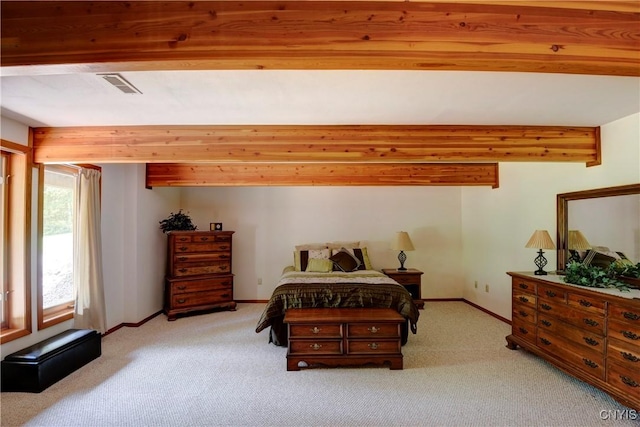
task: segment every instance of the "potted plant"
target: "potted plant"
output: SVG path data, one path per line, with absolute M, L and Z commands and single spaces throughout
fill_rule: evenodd
M 170 212 L 172 213 L 168 217 L 159 222 L 161 230 L 166 234 L 170 231 L 177 230 L 196 230 L 197 228 L 193 223 L 188 213 L 183 213 L 181 208 L 177 213 Z
M 606 268 L 597 266 L 587 265 L 577 262 L 570 262 L 565 271 L 564 281 L 573 284 L 583 286 L 599 288 L 615 288 L 621 291 L 629 291 L 629 287 L 634 287 L 633 283 L 640 275 L 640 264 L 624 266 L 616 263 L 612 263 Z

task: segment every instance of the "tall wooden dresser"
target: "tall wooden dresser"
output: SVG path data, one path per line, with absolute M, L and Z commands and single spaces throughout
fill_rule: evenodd
M 508 273 L 512 278 L 512 334 L 506 337 L 509 348 L 515 349 L 519 346 L 543 358 L 573 376 L 603 390 L 620 402 L 636 410 L 640 410 L 640 289 L 623 292 L 616 289 L 604 289 L 583 287 L 564 283 L 560 275 L 535 276 L 531 273 Z
M 235 310 L 236 304 L 233 300 L 232 247 L 232 239 L 233 231 L 172 231 L 168 233 L 167 268 L 164 297 L 164 311 L 169 320 L 175 320 L 178 314 L 221 308 Z

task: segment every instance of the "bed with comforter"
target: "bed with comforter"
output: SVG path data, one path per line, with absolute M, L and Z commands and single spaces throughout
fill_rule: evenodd
M 409 292 L 401 285 L 381 272 L 374 270 L 359 270 L 347 272 L 340 271 L 320 272 L 296 271 L 296 267 L 290 266 L 285 269 L 255 328 L 257 333 L 270 327 L 269 342 L 279 346 L 287 346 L 287 327 L 283 322 L 285 311 L 290 308 L 312 308 L 316 307 L 341 308 L 374 307 L 394 309 L 407 320 L 402 331 L 402 345 L 408 341 L 408 329 L 416 334 L 419 312 Z

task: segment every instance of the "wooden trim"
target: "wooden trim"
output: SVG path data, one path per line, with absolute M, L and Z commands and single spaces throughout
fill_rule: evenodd
M 640 12 L 637 1 L 578 2 L 506 1 L 461 1 L 250 1 L 242 2 L 220 1 L 115 2 L 5 1 L 0 2 L 2 22 L 2 72 L 4 76 L 20 74 L 160 70 L 246 69 L 381 69 L 501 71 L 640 76 L 638 19 Z
M 352 163 L 260 164 L 203 163 L 197 164 L 178 163 L 170 164 L 159 164 L 153 163 L 146 166 L 146 187 L 169 186 L 173 187 L 220 186 L 393 186 L 397 185 L 406 186 L 424 185 L 435 186 L 440 185 L 489 186 L 496 188 L 498 180 L 498 163 L 444 163 L 432 164 L 402 163 L 356 164 Z
M 468 300 L 464 299 L 462 299 L 462 301 L 481 311 L 482 311 L 499 320 L 510 325 L 512 324 L 511 320 L 507 319 L 492 312 Z
M 272 126 L 144 126 L 35 128 L 34 133 L 34 156 L 37 163 L 178 163 L 201 162 L 431 162 L 495 162 L 499 161 L 554 162 L 593 162 L 599 159 L 596 127 L 533 126 L 363 125 L 334 125 Z
M 596 157 L 593 161 L 587 162 L 587 167 L 596 166 L 598 166 L 602 164 L 601 146 L 601 127 L 597 127 L 593 130 L 595 130 L 594 137 Z
M 141 321 L 139 322 L 133 323 L 125 322 L 118 325 L 106 331 L 103 335 L 104 336 L 108 335 L 124 327 L 139 327 L 146 323 L 152 319 L 163 313 L 163 311 L 161 310 L 147 317 Z

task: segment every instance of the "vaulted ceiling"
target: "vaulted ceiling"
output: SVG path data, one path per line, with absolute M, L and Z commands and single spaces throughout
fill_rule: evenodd
M 576 161 L 599 164 L 599 125 L 640 111 L 640 4 L 636 1 L 501 1 L 469 0 L 462 2 L 432 1 L 318 1 L 64 2 L 2 1 L 1 114 L 34 126 L 34 155 L 37 162 L 148 162 L 166 181 L 156 181 L 156 185 L 234 184 L 291 185 L 288 181 L 314 185 L 498 185 L 497 167 L 485 168 L 482 163 L 504 161 Z M 101 74 L 118 73 L 143 93 L 126 95 L 106 83 Z M 171 166 L 168 162 L 208 164 L 187 169 Z M 344 162 L 358 167 L 344 170 Z M 495 170 L 491 183 L 485 178 Z

